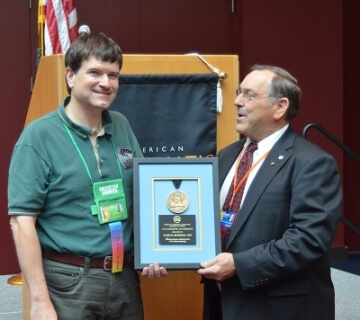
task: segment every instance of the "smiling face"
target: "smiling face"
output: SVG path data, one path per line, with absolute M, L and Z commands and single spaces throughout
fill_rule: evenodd
M 278 130 L 286 124 L 285 114 L 288 104 L 288 100 L 285 98 L 276 100 L 272 100 L 269 94 L 269 87 L 274 76 L 274 73 L 268 70 L 256 70 L 247 75 L 240 86 L 242 93 L 236 97 L 234 104 L 237 108 L 237 120 L 236 131 L 241 134 L 249 138 L 254 142 L 258 142 Z
M 76 73 L 68 67 L 66 69 L 66 77 L 68 85 L 71 89 L 71 104 L 87 111 L 102 111 L 109 108 L 109 107 L 116 97 L 119 85 L 119 66 L 118 62 L 105 62 L 91 55 L 89 58 L 83 61 L 81 66 Z

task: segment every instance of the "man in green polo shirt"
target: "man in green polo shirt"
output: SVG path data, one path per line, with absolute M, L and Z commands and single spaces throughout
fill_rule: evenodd
M 8 192 L 10 221 L 21 270 L 29 287 L 31 303 L 31 319 L 70 319 L 143 319 L 143 311 L 138 274 L 133 268 L 132 157 L 142 157 L 141 150 L 126 118 L 120 113 L 107 110 L 116 97 L 119 84 L 118 78 L 122 63 L 122 54 L 118 45 L 102 33 L 92 34 L 82 34 L 70 47 L 65 56 L 66 79 L 70 94 L 58 109 L 29 124 L 15 145 L 10 166 Z M 167 271 L 155 263 L 146 268 L 144 274 L 150 277 L 167 276 Z

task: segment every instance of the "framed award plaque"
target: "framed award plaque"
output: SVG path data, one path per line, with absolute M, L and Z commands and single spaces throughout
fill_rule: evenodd
M 134 158 L 134 239 L 135 269 L 141 269 L 151 263 L 157 262 L 168 269 L 196 269 L 200 267 L 200 262 L 214 258 L 220 251 L 219 191 L 218 182 L 218 168 L 217 157 L 207 158 Z

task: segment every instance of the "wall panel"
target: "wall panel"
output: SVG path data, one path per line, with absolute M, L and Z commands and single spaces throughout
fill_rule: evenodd
M 20 1 L 7 1 L 2 3 L 0 13 L 0 37 L 2 42 L 0 56 L 0 69 L 2 73 L 0 79 L 1 101 L 2 105 L 1 107 L 0 128 L 2 128 L 2 134 L 0 135 L 1 143 L 0 182 L 0 242 L 1 246 L 0 257 L 0 274 L 6 274 L 15 273 L 19 271 L 9 223 L 9 218 L 7 214 L 7 188 L 8 170 L 10 159 L 14 144 L 21 132 L 23 127 L 30 97 L 31 56 L 30 49 L 30 13 L 28 1 Z

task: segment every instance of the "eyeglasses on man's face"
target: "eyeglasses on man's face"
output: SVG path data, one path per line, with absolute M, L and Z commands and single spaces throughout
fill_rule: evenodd
M 242 94 L 243 98 L 243 99 L 245 102 L 249 102 L 257 98 L 265 97 L 269 97 L 272 95 L 266 94 L 258 94 L 250 90 L 246 90 L 244 91 L 240 88 L 235 89 L 236 97 L 237 97 Z

